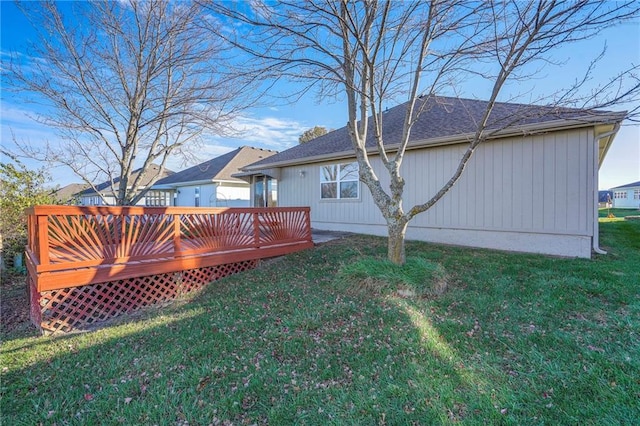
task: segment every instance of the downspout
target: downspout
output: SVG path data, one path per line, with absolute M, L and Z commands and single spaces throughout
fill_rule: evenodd
M 614 128 L 610 131 L 600 134 L 594 136 L 594 148 L 595 152 L 594 157 L 594 198 L 593 202 L 594 216 L 593 227 L 592 248 L 595 253 L 604 255 L 608 253 L 599 247 L 599 231 L 598 208 L 599 198 L 598 194 L 599 160 L 599 141 L 604 138 L 609 137 L 617 133 L 621 127 L 619 122 L 614 124 Z
M 218 188 L 220 183 L 219 182 L 215 182 L 212 178 L 213 194 L 215 197 L 215 206 L 212 207 L 215 207 L 219 207 L 218 198 Z M 211 196 L 209 196 L 208 208 L 209 207 L 211 207 Z

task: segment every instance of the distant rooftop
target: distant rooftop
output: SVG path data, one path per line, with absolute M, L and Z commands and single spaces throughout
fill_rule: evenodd
M 247 146 L 243 146 L 230 152 L 189 168 L 157 181 L 155 185 L 167 185 L 199 181 L 230 181 L 245 182 L 232 176 L 237 173 L 244 167 L 248 165 L 277 154 L 277 151 L 269 150 Z
M 615 189 L 620 189 L 634 187 L 640 187 L 640 181 L 636 181 L 631 183 L 615 187 L 611 188 L 612 190 Z
M 157 164 L 152 164 L 149 168 L 141 184 L 142 187 L 146 187 L 156 175 L 160 168 Z M 103 182 L 96 186 L 96 189 L 101 192 L 111 187 L 115 187 L 119 182 L 121 178 L 115 178 L 115 179 Z M 96 193 L 92 188 L 88 188 L 80 193 L 79 195 L 87 195 Z M 131 175 L 131 181 L 137 177 L 140 172 L 141 174 L 142 168 L 140 168 L 133 171 Z M 175 173 L 170 170 L 165 168 L 163 174 L 162 173 L 163 178 L 171 175 Z
M 72 183 L 53 191 L 52 195 L 56 201 L 60 202 L 65 204 L 73 201 L 75 197 L 79 196 L 81 192 L 87 189 L 89 185 L 85 183 Z

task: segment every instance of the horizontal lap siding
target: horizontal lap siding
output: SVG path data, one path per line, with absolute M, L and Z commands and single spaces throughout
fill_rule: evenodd
M 406 235 L 411 239 L 411 227 L 524 232 L 581 235 L 592 235 L 593 150 L 593 132 L 589 129 L 508 138 L 481 144 L 457 184 L 430 210 L 415 217 Z M 320 201 L 319 169 L 322 164 L 283 168 L 279 187 L 280 206 L 310 206 L 312 222 L 344 224 L 377 225 L 385 223 L 365 185 L 361 183 L 360 201 Z M 454 172 L 467 145 L 462 144 L 407 152 L 402 168 L 406 183 L 403 207 L 407 210 L 417 203 L 424 203 L 443 186 Z M 372 157 L 372 163 L 384 187 L 388 191 L 388 179 L 379 160 Z

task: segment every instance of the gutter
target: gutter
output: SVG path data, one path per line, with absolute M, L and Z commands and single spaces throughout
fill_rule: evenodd
M 606 132 L 601 134 L 594 134 L 594 179 L 593 202 L 594 216 L 593 227 L 592 248 L 595 253 L 603 255 L 607 254 L 607 252 L 599 247 L 599 232 L 598 209 L 598 182 L 599 168 L 601 164 L 599 156 L 599 141 L 605 138 L 610 138 L 603 152 L 603 160 L 613 137 L 619 130 L 621 126 L 620 122 L 616 122 L 612 130 Z

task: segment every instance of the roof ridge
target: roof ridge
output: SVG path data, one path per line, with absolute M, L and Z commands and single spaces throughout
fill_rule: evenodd
M 250 146 L 242 146 L 238 153 L 231 158 L 220 170 L 214 177 L 215 178 L 220 175 L 224 175 L 224 172 L 231 169 L 229 175 L 231 175 L 235 172 L 241 171 L 241 167 L 247 166 L 245 164 L 239 167 L 233 164 L 236 159 L 240 153 L 244 148 L 248 148 L 254 151 L 258 151 L 267 152 L 277 154 L 278 151 L 266 149 L 258 148 Z M 257 161 L 261 161 L 263 158 Z
M 247 148 L 255 150 L 271 152 L 278 152 L 277 150 L 273 150 L 266 148 L 258 147 L 247 145 L 243 145 L 239 147 L 240 149 L 245 148 Z

